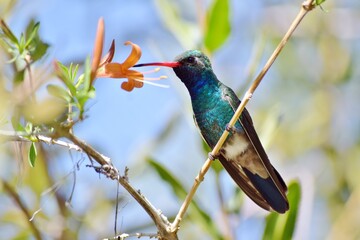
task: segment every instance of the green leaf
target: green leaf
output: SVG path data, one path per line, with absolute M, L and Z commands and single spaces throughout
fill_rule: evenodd
M 39 22 L 35 24 L 34 25 L 32 21 L 29 25 L 33 25 L 31 30 L 29 34 L 26 36 L 26 40 L 25 47 L 28 47 L 32 42 L 33 41 L 34 41 L 37 36 L 38 38 L 38 31 L 40 24 Z
M 36 47 L 35 49 L 31 51 L 32 60 L 35 61 L 43 57 L 46 53 L 48 48 L 49 48 L 49 44 L 43 42 L 39 40 L 39 41 L 36 42 Z
M 11 118 L 11 123 L 14 130 L 20 132 L 25 132 L 25 128 L 21 125 L 20 121 L 20 117 L 18 111 L 15 111 L 14 115 Z
M 315 5 L 320 5 L 327 0 L 315 0 Z
M 22 83 L 24 79 L 25 73 L 25 69 L 23 69 L 18 71 L 17 71 L 14 76 L 13 82 L 16 84 Z
M 26 55 L 25 53 L 24 55 L 25 47 L 25 37 L 23 33 L 21 33 L 19 41 L 18 50 L 20 55 L 23 55 L 23 59 Z
M 69 67 L 69 68 L 62 64 L 61 62 L 57 61 L 55 63 L 56 72 L 57 76 L 61 79 L 69 90 L 72 97 L 76 95 L 76 88 L 74 85 L 74 80 L 73 76 L 77 74 L 74 73 L 75 70 L 76 72 L 78 68 L 76 64 L 75 69 L 73 69 L 73 64 L 71 63 Z
M 229 17 L 229 10 L 230 6 L 229 0 L 214 0 L 214 1 L 207 14 L 207 23 L 206 30 L 204 38 L 204 43 L 206 48 L 212 53 L 222 46 L 229 36 L 231 31 L 231 27 Z
M 195 44 L 198 40 L 197 38 L 198 26 L 194 23 L 190 21 L 186 21 L 182 16 L 182 14 L 178 5 L 179 3 L 176 1 L 160 0 L 156 0 L 155 2 L 158 12 L 159 16 L 161 17 L 164 24 L 167 28 L 174 36 L 175 38 L 180 44 L 184 49 L 192 49 L 197 48 Z
M 295 228 L 296 221 L 301 197 L 301 189 L 300 185 L 298 181 L 294 181 L 289 184 L 288 189 L 288 196 L 290 207 L 289 211 L 282 215 L 273 212 L 267 217 L 266 222 L 266 226 L 263 235 L 263 240 L 282 239 L 292 239 Z
M 188 213 L 189 217 L 191 218 L 193 222 L 197 222 L 207 232 L 212 236 L 212 239 L 223 239 L 216 225 L 209 215 L 203 210 L 201 208 L 195 199 L 193 199 L 191 204 L 192 208 Z M 170 185 L 173 191 L 178 198 L 182 201 L 186 196 L 187 192 L 178 179 L 163 166 L 159 163 L 151 159 L 147 159 L 150 165 L 158 174 L 162 179 Z
M 27 122 L 25 128 L 24 129 L 26 133 L 31 134 L 33 131 L 33 124 L 31 122 Z
M 90 87 L 91 71 L 91 65 L 90 58 L 88 57 L 85 62 L 84 80 L 83 90 L 86 92 L 88 92 L 89 91 L 91 86 Z
M 41 58 L 46 54 L 47 50 L 49 47 L 49 45 L 41 40 L 39 35 L 39 31 L 40 24 L 39 22 L 35 23 L 36 22 L 32 19 L 27 26 L 25 34 L 26 43 L 24 45 L 25 47 L 29 52 L 31 56 L 32 61 L 35 61 Z
M 47 89 L 50 94 L 56 97 L 63 99 L 68 103 L 71 101 L 71 96 L 70 96 L 68 91 L 61 87 L 57 85 L 49 84 L 48 86 L 47 84 Z
M 37 157 L 37 152 L 36 147 L 34 142 L 32 142 L 30 148 L 28 155 L 28 158 L 30 166 L 33 167 L 35 166 L 35 162 Z
M 90 99 L 95 98 L 96 94 L 95 88 L 92 86 L 90 86 L 90 88 L 88 92 L 87 93 L 87 97 Z
M 0 27 L 4 34 L 13 44 L 17 45 L 19 44 L 18 40 L 14 34 L 12 32 L 5 22 L 1 19 L 0 22 Z
M 148 161 L 151 167 L 157 172 L 159 176 L 171 186 L 173 191 L 178 198 L 180 199 L 184 199 L 186 195 L 186 191 L 185 189 L 177 179 L 163 166 L 159 163 L 151 159 L 148 159 Z
M 301 196 L 301 188 L 299 182 L 295 181 L 289 184 L 289 193 L 288 197 L 290 205 L 293 208 L 289 211 L 287 220 L 284 229 L 283 239 L 292 239 L 292 238 L 295 228 L 296 221 L 298 213 L 298 209 L 300 204 Z

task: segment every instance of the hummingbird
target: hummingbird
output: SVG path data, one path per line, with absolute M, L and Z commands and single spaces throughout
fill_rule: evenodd
M 172 68 L 177 76 L 185 85 L 190 95 L 191 99 L 194 120 L 197 127 L 200 131 L 201 136 L 211 149 L 215 146 L 225 129 L 229 131 L 229 135 L 219 152 L 217 156 L 211 156 L 217 158 L 235 182 L 257 205 L 266 210 L 281 213 L 285 213 L 289 208 L 288 200 L 286 195 L 287 187 L 284 181 L 276 169 L 272 166 L 256 132 L 249 112 L 245 108 L 236 124 L 229 129 L 228 124 L 234 113 L 241 102 L 233 90 L 219 81 L 212 69 L 211 63 L 208 57 L 200 51 L 196 50 L 189 50 L 175 58 L 174 62 L 158 62 L 138 64 L 133 67 L 150 66 L 163 66 Z

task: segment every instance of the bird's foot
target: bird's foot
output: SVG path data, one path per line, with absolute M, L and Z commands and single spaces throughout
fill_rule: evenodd
M 236 133 L 237 130 L 236 129 L 234 126 L 230 126 L 228 123 L 225 128 L 225 130 L 233 134 Z
M 215 155 L 210 152 L 208 154 L 208 158 L 213 161 L 217 159 L 218 159 L 219 155 L 217 155 L 219 154 Z

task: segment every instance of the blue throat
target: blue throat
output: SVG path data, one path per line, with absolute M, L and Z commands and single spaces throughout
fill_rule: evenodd
M 194 113 L 196 114 L 212 107 L 214 107 L 221 97 L 221 89 L 220 87 L 222 84 L 217 78 L 215 74 L 213 73 L 211 69 L 203 71 L 199 74 L 194 73 L 189 75 L 189 73 L 185 75 L 182 71 L 176 71 L 178 69 L 174 69 L 176 74 L 186 86 L 191 97 L 192 104 Z
M 232 90 L 221 83 L 211 69 L 196 75 L 188 74 L 185 76 L 177 73 L 181 80 L 186 86 L 191 97 L 192 107 L 197 124 L 203 136 L 206 140 L 210 147 L 214 147 L 231 118 L 233 114 L 233 109 L 226 99 L 224 99 L 224 89 Z M 238 128 L 242 127 L 238 124 L 236 124 Z M 236 94 L 232 95 L 236 98 Z

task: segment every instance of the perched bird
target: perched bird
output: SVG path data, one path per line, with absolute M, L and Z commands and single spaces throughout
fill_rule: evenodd
M 226 170 L 241 189 L 257 204 L 264 209 L 280 213 L 284 213 L 289 209 L 289 205 L 286 194 L 287 186 L 277 171 L 271 164 L 254 128 L 251 118 L 246 108 L 233 128 L 229 129 L 230 133 L 219 153 L 217 157 Z M 209 58 L 201 52 L 197 50 L 189 50 L 175 58 L 175 62 L 162 62 L 139 64 L 133 67 L 148 66 L 162 66 L 171 67 L 187 88 L 190 95 L 193 109 L 195 122 L 205 142 L 213 149 L 219 139 L 240 103 L 240 101 L 232 89 L 220 82 L 213 71 Z

